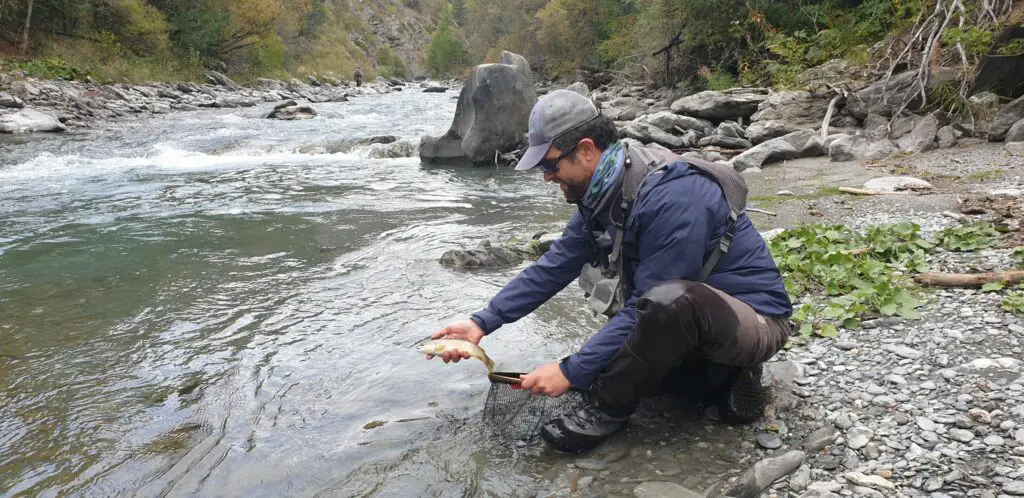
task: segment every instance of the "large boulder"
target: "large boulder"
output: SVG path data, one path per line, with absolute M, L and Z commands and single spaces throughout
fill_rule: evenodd
M 791 123 L 780 121 L 767 120 L 769 121 L 759 121 L 751 123 L 745 131 L 747 137 L 753 144 L 758 144 L 771 139 L 780 137 L 805 128 Z
M 65 131 L 65 127 L 58 119 L 51 115 L 36 110 L 31 108 L 27 108 L 15 113 L 4 115 L 0 115 L 0 133 L 21 133 L 44 132 L 60 132 Z
M 766 141 L 734 157 L 730 162 L 737 171 L 743 171 L 750 168 L 759 168 L 765 163 L 820 155 L 824 152 L 822 139 L 819 134 L 812 130 L 801 130 L 784 136 Z
M 577 81 L 567 86 L 565 89 L 571 91 L 578 93 L 590 99 L 590 90 L 585 83 Z
M 768 97 L 758 105 L 758 110 L 751 117 L 752 122 L 771 120 L 787 122 L 808 127 L 820 126 L 827 110 L 830 99 L 826 97 L 816 96 L 806 91 L 780 91 L 771 93 Z
M 1003 141 L 1006 137 L 1011 127 L 1016 123 L 1024 118 L 1024 97 L 1020 97 L 1011 102 L 1000 109 L 988 127 L 989 135 L 989 139 L 993 141 Z
M 493 161 L 496 152 L 503 153 L 519 148 L 523 144 L 528 125 L 529 115 L 537 99 L 530 70 L 526 58 L 503 50 L 499 63 L 477 65 L 472 71 L 460 93 L 453 122 L 448 132 L 439 137 L 427 136 L 422 138 L 419 148 L 420 159 L 426 163 L 464 162 L 481 163 Z
M 751 124 L 749 128 L 747 137 L 755 144 L 802 129 L 816 129 L 820 127 L 826 114 L 830 99 L 813 95 L 809 92 L 803 91 L 782 91 L 773 93 L 766 99 L 758 105 L 758 110 L 751 117 Z
M 889 156 L 898 150 L 892 142 L 885 138 L 875 138 L 867 134 L 844 135 L 831 142 L 828 147 L 828 154 L 833 161 L 875 160 L 884 158 Z
M 24 104 L 22 100 L 8 93 L 0 92 L 0 107 L 13 108 L 23 108 Z
M 855 90 L 863 87 L 867 83 L 872 81 L 872 76 L 870 71 L 842 59 L 833 59 L 823 64 L 807 69 L 795 78 L 797 85 L 804 88 L 828 90 L 828 86 L 837 87 L 844 87 Z
M 619 130 L 621 136 L 635 139 L 646 144 L 653 142 L 671 148 L 680 148 L 686 146 L 684 142 L 684 138 L 667 133 L 645 121 L 638 120 L 628 123 Z
M 917 153 L 932 149 L 936 147 L 936 136 L 940 127 L 938 119 L 933 115 L 928 115 L 918 120 L 912 131 L 899 138 L 898 143 L 901 150 L 908 152 Z
M 211 83 L 222 86 L 230 90 L 235 91 L 241 90 L 242 87 L 225 75 L 216 71 L 210 70 L 206 72 L 207 78 Z
M 872 113 L 891 118 L 906 102 L 908 110 L 915 110 L 921 102 L 919 93 L 918 80 L 918 75 L 916 71 L 909 71 L 891 77 L 888 81 L 884 79 L 876 82 L 856 92 L 849 97 L 846 108 L 849 113 L 859 119 L 865 119 L 868 114 Z M 937 86 L 954 83 L 959 73 L 957 69 L 940 67 L 931 74 L 928 91 L 930 101 L 935 101 L 931 97 L 931 93 Z
M 696 132 L 701 136 L 711 133 L 713 126 L 710 121 L 681 115 L 668 111 L 661 111 L 643 116 L 647 122 L 661 130 L 671 133 L 675 132 L 684 133 L 688 130 L 692 130 Z
M 1020 54 L 1009 56 L 999 54 L 999 50 L 1018 40 L 1024 38 L 1024 24 L 1016 23 L 1008 23 L 1004 29 L 993 37 L 992 44 L 989 54 L 980 57 L 975 67 L 975 73 L 972 83 L 972 93 L 985 90 L 992 91 L 1004 97 L 1013 98 L 1024 96 L 1024 54 Z
M 746 119 L 756 112 L 759 104 L 768 98 L 767 91 L 762 89 L 751 89 L 739 88 L 727 91 L 705 91 L 678 99 L 671 104 L 671 112 L 718 121 Z
M 1014 124 L 1007 133 L 1005 137 L 1005 142 L 1024 142 L 1024 119 L 1021 119 Z

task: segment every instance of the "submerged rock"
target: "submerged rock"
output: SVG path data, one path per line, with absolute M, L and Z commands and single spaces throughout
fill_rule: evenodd
M 277 105 L 266 117 L 268 119 L 292 120 L 307 119 L 311 119 L 319 115 L 311 106 L 298 105 L 294 100 L 288 100 Z
M 561 234 L 551 233 L 549 234 L 541 234 L 528 241 L 519 243 L 513 242 L 495 246 L 488 240 L 481 241 L 475 249 L 461 250 L 449 250 L 442 255 L 439 262 L 444 266 L 455 268 L 495 268 L 515 265 L 527 259 L 537 258 L 545 252 L 555 240 L 559 238 Z

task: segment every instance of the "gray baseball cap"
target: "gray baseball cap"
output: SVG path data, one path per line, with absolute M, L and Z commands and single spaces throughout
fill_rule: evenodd
M 528 127 L 528 143 L 529 147 L 516 166 L 515 170 L 526 170 L 534 168 L 539 164 L 550 147 L 553 140 L 561 135 L 578 127 L 596 118 L 600 113 L 590 99 L 578 93 L 560 88 L 545 95 L 534 105 L 529 118 Z

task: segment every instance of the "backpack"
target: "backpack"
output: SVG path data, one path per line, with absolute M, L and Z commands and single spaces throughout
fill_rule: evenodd
M 607 267 L 602 268 L 588 263 L 583 268 L 578 283 L 583 290 L 592 309 L 609 317 L 613 316 L 624 306 L 632 289 L 628 274 L 624 271 L 621 251 L 624 232 L 639 192 L 648 179 L 664 172 L 665 167 L 672 162 L 684 161 L 699 173 L 715 182 L 721 189 L 730 209 L 727 227 L 717 246 L 704 263 L 698 281 L 704 282 L 730 248 L 739 216 L 745 212 L 748 190 L 745 179 L 729 165 L 689 157 L 685 158 L 659 146 L 648 147 L 626 143 L 626 157 L 623 174 L 622 197 L 619 208 L 620 216 L 612 216 L 616 232 Z

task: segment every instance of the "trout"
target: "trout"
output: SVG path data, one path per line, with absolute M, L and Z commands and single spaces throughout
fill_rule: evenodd
M 432 340 L 420 346 L 418 351 L 432 355 L 439 356 L 446 352 L 465 352 L 469 354 L 471 358 L 475 358 L 483 362 L 487 367 L 489 373 L 493 371 L 494 363 L 487 355 L 485 351 L 477 345 L 465 340 L 457 339 L 439 339 Z

